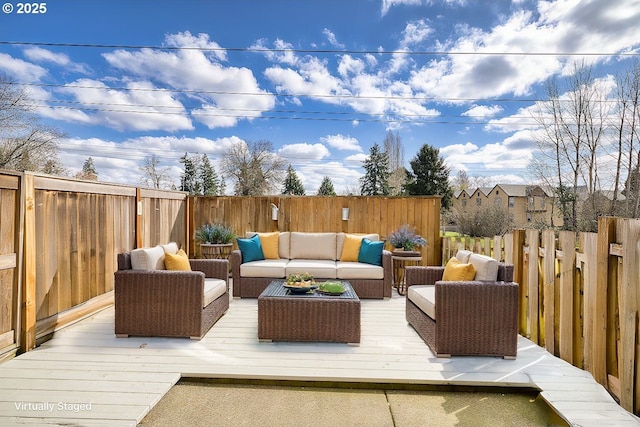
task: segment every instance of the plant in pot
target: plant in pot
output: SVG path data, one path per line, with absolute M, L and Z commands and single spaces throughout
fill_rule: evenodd
M 206 258 L 219 258 L 228 256 L 230 254 L 233 242 L 237 235 L 237 234 L 232 227 L 217 223 L 207 223 L 203 225 L 196 231 L 195 236 L 196 240 L 200 241 L 200 246 L 202 251 L 202 255 Z
M 413 251 L 426 245 L 427 241 L 421 236 L 417 234 L 416 229 L 411 227 L 407 224 L 401 226 L 390 234 L 388 239 L 390 243 L 396 250 Z

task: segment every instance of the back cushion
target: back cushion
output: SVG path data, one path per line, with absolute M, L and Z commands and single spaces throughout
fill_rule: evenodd
M 337 260 L 336 249 L 337 245 L 336 233 L 315 233 L 291 232 L 290 237 L 290 259 L 306 259 L 329 260 Z
M 164 250 L 162 246 L 156 246 L 149 248 L 142 248 L 131 250 L 131 261 L 132 269 L 137 270 L 144 270 L 148 271 L 157 270 L 165 270 L 164 259 Z
M 290 232 L 280 232 L 279 237 L 279 255 L 281 259 L 290 259 Z
M 490 257 L 482 255 L 476 254 L 471 254 L 469 258 L 469 263 L 475 267 L 476 271 L 475 280 L 488 281 L 496 281 L 498 273 L 498 261 Z
M 472 251 L 464 250 L 458 250 L 455 256 L 455 258 L 461 262 L 461 263 L 465 264 L 469 263 L 469 259 L 471 254 L 473 253 Z
M 175 242 L 171 242 L 160 246 L 163 248 L 163 249 L 165 253 L 176 254 L 178 253 L 179 248 L 177 243 Z

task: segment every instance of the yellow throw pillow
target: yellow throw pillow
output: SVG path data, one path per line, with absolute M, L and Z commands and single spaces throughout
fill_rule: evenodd
M 340 261 L 345 262 L 358 262 L 358 258 L 363 236 L 354 235 L 350 234 L 345 234 L 341 257 L 340 256 Z
M 187 255 L 183 249 L 181 249 L 175 254 L 165 253 L 165 266 L 167 270 L 191 271 L 189 260 Z
M 476 272 L 475 267 L 471 264 L 464 264 L 460 262 L 457 258 L 454 257 L 450 259 L 445 267 L 442 280 L 445 281 L 469 281 L 474 279 Z
M 271 232 L 269 233 L 258 233 L 259 238 L 262 248 L 265 259 L 279 259 L 279 232 Z

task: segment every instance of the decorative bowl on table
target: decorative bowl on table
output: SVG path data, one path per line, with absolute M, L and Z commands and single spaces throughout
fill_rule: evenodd
M 318 293 L 326 295 L 330 295 L 337 296 L 343 294 L 346 290 L 342 283 L 338 281 L 325 281 L 327 282 L 320 283 L 316 291 Z
M 312 275 L 308 273 L 296 273 L 288 276 L 283 286 L 287 289 L 292 293 L 306 293 L 318 287 Z

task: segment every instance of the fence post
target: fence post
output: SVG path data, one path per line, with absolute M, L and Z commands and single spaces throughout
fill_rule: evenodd
M 518 229 L 513 231 L 511 245 L 509 248 L 508 245 L 507 240 L 505 240 L 505 262 L 510 263 L 514 265 L 514 282 L 520 283 L 519 290 L 519 327 L 520 331 L 523 335 L 527 335 L 527 291 L 523 285 L 523 252 L 525 241 L 525 229 Z
M 35 200 L 34 175 L 27 173 L 23 173 L 21 186 L 22 190 L 22 195 L 21 202 L 23 207 L 24 217 L 24 227 L 23 236 L 24 242 L 22 255 L 23 259 L 22 310 L 22 316 L 21 325 L 22 337 L 20 345 L 21 352 L 26 352 L 35 348 L 36 328 L 36 269 Z
M 606 386 L 611 392 L 612 386 L 606 373 L 614 373 L 617 377 L 617 343 L 615 319 L 615 314 L 618 301 L 615 277 L 615 269 L 617 269 L 617 259 L 610 254 L 610 244 L 616 241 L 615 217 L 600 217 L 598 221 L 597 276 L 597 286 L 594 307 L 593 377 L 599 383 Z M 620 382 L 615 380 L 616 384 Z
M 540 341 L 539 331 L 540 327 L 539 316 L 540 311 L 539 284 L 539 231 L 535 229 L 530 229 L 526 231 L 527 246 L 529 250 L 528 265 L 528 270 L 525 274 L 527 275 L 528 291 L 529 322 L 530 340 L 539 345 Z
M 555 335 L 556 301 L 556 250 L 555 231 L 546 229 L 543 233 L 543 284 L 543 308 L 542 308 L 544 327 L 544 340 L 545 348 L 552 354 L 557 355 Z
M 621 303 L 620 314 L 620 338 L 621 342 L 620 361 L 620 376 L 621 390 L 620 403 L 622 407 L 631 412 L 635 413 L 640 395 L 638 388 L 639 382 L 635 376 L 637 356 L 638 310 L 639 306 L 638 299 L 640 295 L 638 291 L 640 262 L 637 255 L 640 238 L 640 221 L 625 219 L 622 222 L 623 263 L 622 276 L 620 291 L 620 299 Z
M 559 343 L 560 357 L 573 365 L 574 359 L 573 355 L 574 309 L 574 294 L 575 260 L 575 233 L 570 231 L 561 231 L 559 235 L 560 239 L 561 256 L 557 258 L 561 260 L 559 295 L 559 318 L 560 322 Z

